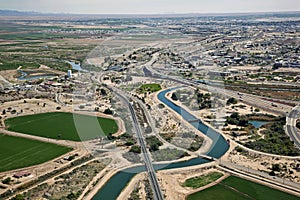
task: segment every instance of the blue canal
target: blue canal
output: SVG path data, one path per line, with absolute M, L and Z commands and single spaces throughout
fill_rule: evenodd
M 189 121 L 194 121 L 190 123 L 190 124 L 209 137 L 213 142 L 212 146 L 206 154 L 208 156 L 216 158 L 220 158 L 229 148 L 228 144 L 224 137 L 214 130 L 210 128 L 184 109 L 180 107 L 168 100 L 165 96 L 166 94 L 175 89 L 169 89 L 163 91 L 158 94 L 158 99 L 183 117 L 184 120 Z M 115 200 L 130 181 L 136 174 L 146 171 L 144 166 L 140 166 L 138 167 L 133 167 L 117 173 L 100 189 L 93 199 L 96 200 Z M 206 159 L 200 158 L 195 158 L 187 161 L 165 164 L 155 164 L 154 167 L 157 170 L 163 170 L 170 169 L 179 168 L 198 165 L 210 162 L 211 161 Z

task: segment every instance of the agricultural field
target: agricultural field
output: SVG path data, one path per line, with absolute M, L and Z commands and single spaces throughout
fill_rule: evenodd
M 138 92 L 143 93 L 151 92 L 150 93 L 156 92 L 162 89 L 160 85 L 161 84 L 145 84 L 141 86 L 138 90 Z
M 61 33 L 50 33 L 49 30 L 60 30 L 60 27 L 50 26 L 43 26 L 8 23 L 3 23 L 1 26 L 0 41 L 1 39 L 0 48 L 1 53 L 0 58 L 0 70 L 11 70 L 16 69 L 21 66 L 28 69 L 36 69 L 42 64 L 54 69 L 65 71 L 69 69 L 70 65 L 65 61 L 74 60 L 83 61 L 91 51 L 97 45 L 97 40 L 91 42 L 92 40 L 86 42 L 86 36 L 80 35 Z
M 72 150 L 71 148 L 66 147 L 53 144 L 22 138 L 21 138 L 0 134 L 0 172 L 26 167 L 35 165 L 40 164 L 60 156 Z
M 299 199 L 299 198 L 290 194 L 259 184 L 243 179 L 231 176 L 214 186 L 199 192 L 193 194 L 188 196 L 187 200 L 199 200 L 197 199 L 206 200 L 216 199 L 221 200 L 248 200 L 252 199 L 261 200 L 295 200 Z
M 115 120 L 111 119 L 103 118 L 92 116 L 78 114 L 59 112 L 54 112 L 52 113 L 45 113 L 18 117 L 5 120 L 5 124 L 8 130 L 16 132 L 48 138 L 64 140 L 79 141 L 84 141 L 94 139 L 103 136 L 107 135 L 112 134 L 118 131 L 118 126 Z

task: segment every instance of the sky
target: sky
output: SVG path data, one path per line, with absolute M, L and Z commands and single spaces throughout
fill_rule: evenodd
M 0 9 L 27 11 L 32 11 L 52 13 L 63 13 L 86 14 L 155 14 L 178 13 L 226 13 L 261 12 L 288 11 L 300 11 L 300 0 L 0 0 Z

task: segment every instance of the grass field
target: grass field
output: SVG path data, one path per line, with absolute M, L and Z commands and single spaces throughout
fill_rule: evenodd
M 24 116 L 4 120 L 8 130 L 32 135 L 55 139 L 70 140 L 75 141 L 88 140 L 96 138 L 102 136 L 117 132 L 118 126 L 115 120 L 85 115 L 76 114 L 59 112 L 52 113 L 46 113 Z
M 221 183 L 202 191 L 193 194 L 188 196 L 187 200 L 209 200 L 213 199 L 224 200 L 249 200 L 253 199 L 260 200 L 296 200 L 300 198 L 269 187 L 239 178 L 231 176 L 221 182 Z
M 54 144 L 37 141 L 28 139 L 9 136 L 0 134 L 0 172 L 26 167 L 39 164 L 48 161 L 66 153 L 72 150 L 71 148 L 60 146 Z
M 190 187 L 194 189 L 196 189 L 202 187 L 211 183 L 217 180 L 223 176 L 223 174 L 218 172 L 212 172 L 208 174 L 196 177 L 191 178 L 186 180 L 184 184 L 182 185 L 185 187 Z
M 143 85 L 137 90 L 141 93 L 145 93 L 149 92 L 153 93 L 151 92 L 156 92 L 162 89 L 160 85 L 158 84 L 145 84 Z

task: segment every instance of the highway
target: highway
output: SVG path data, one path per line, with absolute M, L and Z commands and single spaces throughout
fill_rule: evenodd
M 144 157 L 145 166 L 149 176 L 151 185 L 153 190 L 154 198 L 157 200 L 161 200 L 163 199 L 163 195 L 160 189 L 153 165 L 148 153 L 147 149 L 143 136 L 141 132 L 137 118 L 135 112 L 131 103 L 128 103 L 129 108 L 131 113 L 134 125 L 138 136 L 138 140 L 141 147 L 142 152 Z
M 300 117 L 300 106 L 298 105 L 290 112 L 286 119 L 286 132 L 292 140 L 293 141 L 294 141 L 295 146 L 297 146 L 300 150 L 300 134 L 296 126 L 296 122 Z
M 156 62 L 158 55 L 154 54 L 151 60 L 146 64 L 145 64 L 143 69 L 145 76 L 149 76 L 155 78 L 167 80 L 176 82 L 187 86 L 191 86 L 210 91 L 210 92 L 220 94 L 227 97 L 233 97 L 248 104 L 276 114 L 284 116 L 289 112 L 290 112 L 292 108 L 291 106 L 276 102 L 272 102 L 269 98 L 266 98 L 255 95 L 233 91 L 223 88 L 226 86 L 217 86 L 199 83 L 195 81 L 187 80 L 182 79 L 178 77 L 173 77 L 161 74 L 152 68 L 151 65 Z
M 107 87 L 107 88 L 120 98 L 120 99 L 128 105 L 132 118 L 134 127 L 136 131 L 139 144 L 140 144 L 142 153 L 143 155 L 145 165 L 149 178 L 150 183 L 153 191 L 154 199 L 157 200 L 163 200 L 163 194 L 160 188 L 156 175 L 151 159 L 149 155 L 150 154 L 147 149 L 146 143 L 143 136 L 142 132 L 140 128 L 138 120 L 132 104 L 126 97 L 126 96 L 121 94 L 121 91 L 116 91 L 118 90 L 108 86 Z M 91 80 L 100 83 L 100 81 L 95 77 L 91 77 Z

